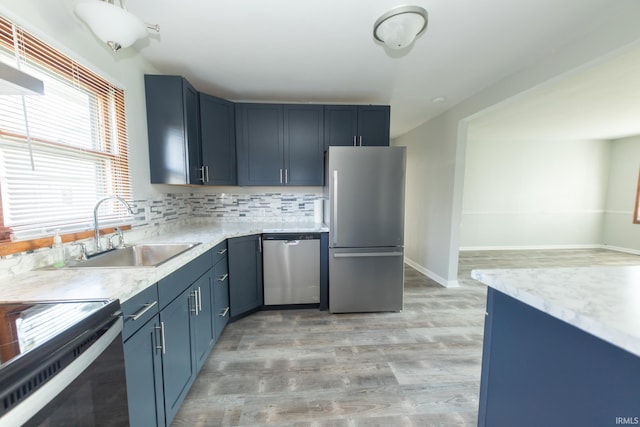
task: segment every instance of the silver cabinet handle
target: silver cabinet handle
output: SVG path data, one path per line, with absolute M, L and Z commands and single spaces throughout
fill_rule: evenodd
M 200 287 L 198 287 L 198 304 L 199 312 L 203 311 L 202 310 L 202 292 Z
M 206 182 L 205 179 L 205 167 L 203 166 L 199 168 L 200 174 L 200 179 L 203 183 Z
M 226 247 L 225 249 L 224 249 L 217 251 L 217 254 L 222 255 L 226 253 L 227 251 Z
M 155 329 L 159 329 L 160 330 L 161 338 L 161 344 L 160 346 L 156 346 L 156 349 L 160 349 L 162 350 L 162 354 L 166 354 L 166 346 L 164 328 L 164 322 L 160 322 L 160 326 L 155 326 Z
M 219 276 L 218 281 L 223 282 L 227 279 L 229 275 L 228 274 L 228 273 L 223 274 L 225 275 Z
M 262 237 L 260 236 L 258 236 L 258 249 L 259 253 L 262 253 Z
M 207 166 L 209 165 L 205 166 L 206 174 L 206 182 L 209 182 L 209 166 Z
M 283 169 L 281 169 L 279 170 L 280 176 L 280 182 L 282 185 L 283 181 Z
M 359 139 L 359 146 L 362 146 L 362 136 L 360 136 Z
M 194 313 L 195 316 L 199 315 L 198 314 L 198 298 L 197 293 L 198 291 L 194 289 L 193 293 L 191 295 L 193 298 L 193 306 L 190 311 Z
M 153 307 L 157 304 L 157 301 L 153 301 L 155 302 L 144 304 L 143 306 L 140 310 L 135 313 L 131 315 L 126 316 L 134 321 L 138 319 L 142 316 Z
M 218 316 L 223 317 L 225 317 L 229 311 L 229 307 L 228 307 Z
M 353 146 L 355 147 L 357 145 L 356 142 L 356 135 L 354 135 L 353 138 Z
M 285 184 L 288 183 L 288 169 L 285 169 Z
M 331 218 L 331 230 L 333 234 L 333 242 L 335 246 L 338 242 L 338 208 L 338 171 L 334 169 L 333 174 L 333 184 L 334 182 L 333 191 L 333 218 Z

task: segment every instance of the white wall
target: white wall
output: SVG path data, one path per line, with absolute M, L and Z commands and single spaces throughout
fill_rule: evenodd
M 441 115 L 427 122 L 410 132 L 394 140 L 394 144 L 408 147 L 409 156 L 416 154 L 418 158 L 408 163 L 408 179 L 414 181 L 409 184 L 406 197 L 408 201 L 405 240 L 407 260 L 445 286 L 455 284 L 457 277 L 460 224 L 461 217 L 467 135 L 467 122 L 484 110 L 555 78 L 560 78 L 573 70 L 586 66 L 640 39 L 640 26 L 637 21 L 640 11 L 640 2 L 623 4 L 627 11 L 614 20 L 602 22 L 602 26 L 588 36 L 552 53 L 549 57 L 505 79 L 467 99 Z
M 114 55 L 109 48 L 98 40 L 73 14 L 73 1 L 63 0 L 40 1 L 34 0 L 3 0 L 0 6 L 0 13 L 36 36 L 124 89 L 126 106 L 127 126 L 130 148 L 131 179 L 134 198 L 139 199 L 159 197 L 160 191 L 149 184 L 149 171 L 145 100 L 144 95 L 144 74 L 159 72 L 132 49 L 125 49 Z
M 612 141 L 611 158 L 612 166 L 610 170 L 606 209 L 603 221 L 604 226 L 603 237 L 603 244 L 618 248 L 622 248 L 640 253 L 640 225 L 632 222 L 637 187 L 640 162 L 640 136 L 626 138 Z
M 571 247 L 593 247 L 602 243 L 602 230 L 609 174 L 611 143 L 607 141 L 497 141 L 475 140 L 471 124 L 466 150 L 465 186 L 464 190 L 460 242 L 461 249 L 493 249 Z

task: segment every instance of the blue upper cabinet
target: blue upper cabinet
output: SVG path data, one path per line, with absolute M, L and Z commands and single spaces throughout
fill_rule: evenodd
M 244 104 L 236 104 L 236 127 L 238 162 L 238 184 L 243 185 L 262 185 L 269 186 L 292 185 L 321 186 L 323 182 L 323 153 L 324 149 L 323 126 L 324 115 L 323 106 L 319 105 Z
M 390 138 L 390 106 L 358 106 L 358 145 L 363 146 L 389 146 Z
M 200 132 L 202 163 L 202 182 L 206 185 L 237 185 L 236 156 L 235 113 L 234 103 L 220 98 L 200 93 Z
M 179 76 L 152 75 L 145 75 L 145 86 L 147 117 L 151 183 L 178 184 L 201 184 L 201 172 L 199 131 L 198 92 L 183 78 Z
M 236 128 L 238 163 L 238 185 L 282 185 L 284 176 L 283 165 L 284 151 L 283 136 L 283 106 L 276 104 L 236 104 Z
M 390 138 L 390 106 L 346 105 L 326 105 L 325 109 L 324 132 L 324 148 L 326 149 L 330 146 L 388 146 Z
M 284 180 L 286 185 L 313 186 L 323 186 L 324 139 L 323 134 L 324 110 L 321 105 L 284 105 L 284 165 L 285 173 Z

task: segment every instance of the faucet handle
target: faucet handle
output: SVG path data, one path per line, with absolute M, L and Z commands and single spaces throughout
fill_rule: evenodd
M 85 243 L 78 242 L 74 242 L 73 244 L 72 242 L 72 246 L 79 246 L 80 248 L 80 254 L 78 258 L 78 260 L 86 260 L 88 259 L 88 255 Z
M 118 227 L 114 227 L 114 231 L 115 233 L 108 239 L 108 243 L 109 249 L 118 248 L 116 249 L 121 249 L 125 247 L 124 236 L 122 230 Z M 114 246 L 113 241 L 114 236 L 118 238 L 118 242 L 116 246 Z

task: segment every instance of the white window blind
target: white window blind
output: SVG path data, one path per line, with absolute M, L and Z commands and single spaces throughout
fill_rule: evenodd
M 124 92 L 101 77 L 47 45 L 0 16 L 0 60 L 45 81 L 45 96 L 0 96 L 0 195 L 2 202 L 0 213 L 0 228 L 10 231 L 12 240 L 23 240 L 52 234 L 56 228 L 64 233 L 91 229 L 93 222 L 93 207 L 97 200 L 108 195 L 116 195 L 131 199 L 128 164 L 124 98 Z M 100 213 L 101 224 L 123 223 L 128 214 L 124 207 L 116 203 L 103 203 Z

